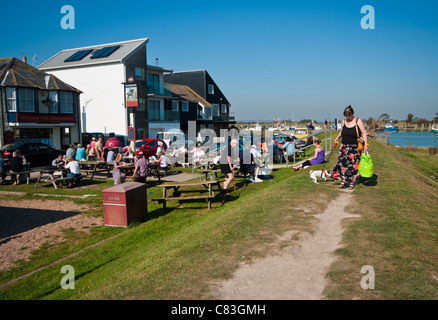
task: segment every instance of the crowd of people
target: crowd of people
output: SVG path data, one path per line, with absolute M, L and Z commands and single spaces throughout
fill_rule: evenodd
M 126 178 L 122 168 L 130 164 L 122 160 L 124 157 L 134 159 L 134 168 L 130 179 L 145 180 L 149 173 L 148 166 L 154 164 L 166 172 L 178 162 L 189 161 L 195 166 L 199 165 L 205 154 L 199 145 L 193 145 L 191 150 L 187 150 L 185 146 L 179 148 L 174 145 L 167 153 L 159 148 L 156 154 L 147 158 L 141 151 L 137 156 L 130 146 L 125 153 L 119 153 L 117 148 L 107 148 L 106 158 L 101 138 L 92 137 L 91 142 L 85 148 L 80 143 L 76 147 L 71 144 L 64 155 L 60 155 L 52 161 L 52 166 L 67 172 L 67 177 L 77 177 L 81 175 L 78 161 L 105 161 L 113 164 L 113 178 L 116 185 L 124 182 Z M 225 175 L 224 190 L 228 189 L 234 178 L 235 167 L 239 167 L 240 172 L 249 176 L 249 182 L 262 182 L 261 175 L 261 169 L 266 173 L 266 169 L 263 159 L 268 154 L 274 154 L 278 151 L 282 153 L 285 160 L 289 160 L 296 154 L 297 146 L 293 137 L 287 137 L 283 146 L 277 145 L 272 138 L 268 145 L 266 141 L 261 145 L 261 153 L 256 146 L 248 143 L 243 146 L 243 150 L 239 150 L 239 141 L 234 139 L 223 149 L 219 153 L 213 160 L 214 164 L 219 164 L 220 171 Z M 359 118 L 354 117 L 354 109 L 349 105 L 344 111 L 345 118 L 342 122 L 341 128 L 335 140 L 335 146 L 340 138 L 342 141 L 337 162 L 331 174 L 332 179 L 341 179 L 340 188 L 354 189 L 357 176 L 361 150 L 358 150 L 358 138 L 363 137 L 365 146 L 363 152 L 368 152 L 367 134 L 364 122 Z M 314 136 L 313 143 L 315 150 L 313 156 L 300 164 L 292 168 L 296 171 L 316 165 L 325 163 L 325 150 L 320 146 L 321 140 Z M 13 152 L 10 164 L 10 171 L 13 185 L 18 185 L 22 179 L 23 166 L 27 163 L 25 159 L 18 150 Z M 4 182 L 6 174 L 4 167 L 4 161 L 0 157 L 0 178 Z M 230 195 L 227 190 L 226 195 Z

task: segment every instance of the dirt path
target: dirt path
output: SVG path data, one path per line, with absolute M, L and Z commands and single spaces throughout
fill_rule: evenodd
M 254 261 L 250 264 L 243 264 L 235 273 L 232 279 L 214 286 L 213 293 L 217 299 L 230 299 L 253 300 L 261 299 L 272 300 L 312 300 L 325 299 L 322 293 L 326 285 L 326 280 L 325 276 L 336 257 L 332 252 L 341 247 L 342 233 L 341 219 L 361 216 L 348 214 L 344 210 L 347 204 L 351 202 L 353 196 L 350 192 L 340 193 L 338 198 L 331 201 L 324 212 L 313 216 L 319 219 L 313 235 L 306 233 L 300 234 L 300 239 L 297 244 L 282 250 L 278 253 Z M 297 232 L 291 231 L 283 235 L 281 240 L 290 239 Z

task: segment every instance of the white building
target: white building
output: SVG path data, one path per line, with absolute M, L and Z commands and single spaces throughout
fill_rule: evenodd
M 147 63 L 146 46 L 148 42 L 148 38 L 63 50 L 38 66 L 40 70 L 53 74 L 64 81 L 75 87 L 80 88 L 83 93 L 80 98 L 80 106 L 82 121 L 82 132 L 98 132 L 106 134 L 113 133 L 126 137 L 129 126 L 136 128 L 136 138 L 147 137 L 149 132 L 147 102 L 148 97 L 147 82 Z M 138 107 L 125 107 L 125 85 L 131 78 L 138 87 Z

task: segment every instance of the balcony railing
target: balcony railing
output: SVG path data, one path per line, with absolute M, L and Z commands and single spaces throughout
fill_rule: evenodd
M 166 87 L 162 88 L 157 88 L 157 87 L 152 85 L 148 85 L 147 88 L 148 94 L 151 95 L 163 96 L 168 97 L 172 97 L 172 92 L 167 88 Z
M 213 115 L 213 121 L 235 121 L 235 113 L 231 113 L 227 114 Z
M 180 115 L 179 111 L 165 110 L 164 109 L 164 114 L 154 114 L 149 116 L 149 121 L 160 122 L 171 122 L 176 121 L 176 122 L 180 121 Z

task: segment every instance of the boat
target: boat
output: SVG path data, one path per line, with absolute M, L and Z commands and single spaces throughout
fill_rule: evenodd
M 435 133 L 438 133 L 438 125 L 435 125 L 435 124 L 431 127 L 431 131 Z
M 398 131 L 398 126 L 396 126 L 392 123 L 389 123 L 385 124 L 385 129 L 384 127 L 383 131 L 396 132 Z

